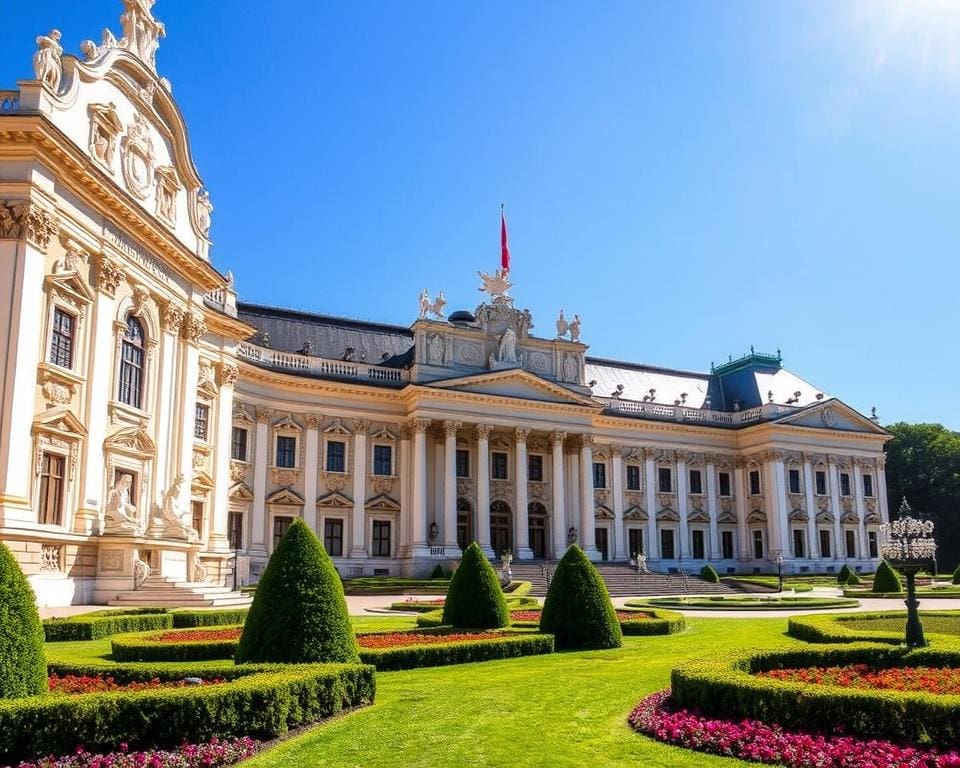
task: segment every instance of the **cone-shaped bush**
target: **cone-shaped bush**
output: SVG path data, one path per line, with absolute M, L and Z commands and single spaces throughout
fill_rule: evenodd
M 860 585 L 862 581 L 860 577 L 855 573 L 851 571 L 851 572 L 845 584 L 849 586 L 855 586 Z
M 956 585 L 960 585 L 960 564 L 953 573 L 952 584 Z
M 441 579 L 445 578 L 445 574 L 442 565 L 438 563 L 434 568 L 431 574 L 430 579 Z
M 710 583 L 719 583 L 720 579 L 718 574 L 712 566 L 709 563 L 704 565 L 701 571 L 701 578 Z
M 850 577 L 854 573 L 849 566 L 850 565 L 844 564 L 840 570 L 837 575 L 837 582 L 842 585 L 847 584 Z
M 882 560 L 880 563 L 874 576 L 872 591 L 876 593 L 899 593 L 903 592 L 903 586 L 898 575 L 886 560 Z
M 359 662 L 358 650 L 348 611 L 341 581 L 333 564 L 317 538 L 302 520 L 296 519 L 275 549 L 259 582 L 243 631 L 235 657 L 236 663 L 253 662 L 303 663 L 326 662 Z
M 39 694 L 47 690 L 47 673 L 44 655 L 44 634 L 36 605 L 34 592 L 9 549 L 0 542 L 0 699 L 24 697 Z
M 603 579 L 578 545 L 570 546 L 558 565 L 551 581 L 541 614 L 540 630 L 554 635 L 556 649 L 599 649 L 620 647 L 622 643 L 622 631 Z
M 477 543 L 473 542 L 464 550 L 460 564 L 453 573 L 444 604 L 443 624 L 461 628 L 494 628 L 505 627 L 510 624 L 509 613 L 505 597 L 493 568 Z

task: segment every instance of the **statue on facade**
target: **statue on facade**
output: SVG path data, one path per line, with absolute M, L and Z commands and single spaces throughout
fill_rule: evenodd
M 153 17 L 151 9 L 155 0 L 124 0 L 125 10 L 120 19 L 124 34 L 121 45 L 138 57 L 151 68 L 155 70 L 155 56 L 159 43 L 159 39 L 165 36 L 165 26 Z
M 512 328 L 508 328 L 500 337 L 497 357 L 497 361 L 501 363 L 517 363 L 516 345 L 517 337 Z
M 439 319 L 444 319 L 443 309 L 447 303 L 442 290 L 435 301 L 431 302 L 428 291 L 429 290 L 425 289 L 419 295 L 419 319 L 426 319 L 428 314 L 433 314 Z
M 576 526 L 571 526 L 568 530 L 568 536 L 567 534 L 568 541 L 568 545 L 572 545 L 577 543 L 578 537 L 578 532 Z
M 491 296 L 493 303 L 509 303 L 512 301 L 508 295 L 508 291 L 512 286 L 508 278 L 508 271 L 500 267 L 493 276 L 478 270 L 478 275 L 481 279 L 483 283 L 479 290 L 487 293 Z
M 182 539 L 192 542 L 199 542 L 200 538 L 198 532 L 189 524 L 189 512 L 184 512 L 179 505 L 179 497 L 184 478 L 183 474 L 178 474 L 164 494 L 159 519 L 154 521 L 158 533 L 164 537 Z
M 46 35 L 41 35 L 36 38 L 37 50 L 34 55 L 33 64 L 36 78 L 42 82 L 55 92 L 58 90 L 62 74 L 62 48 L 60 44 L 61 34 L 59 30 L 53 29 Z
M 113 486 L 109 492 L 106 506 L 104 510 L 104 521 L 103 534 L 141 535 L 142 531 L 135 506 L 130 502 L 130 490 L 132 483 L 132 476 L 128 474 L 122 474 L 117 477 Z
M 208 234 L 211 224 L 211 214 L 214 209 L 209 197 L 209 193 L 205 190 L 200 190 L 197 192 L 196 207 L 196 215 L 198 227 L 203 235 Z M 232 274 L 229 278 L 230 285 L 232 283 Z
M 575 314 L 573 320 L 569 324 L 569 329 L 571 341 L 578 342 L 580 337 L 581 321 L 579 314 Z
M 564 338 L 569 330 L 569 324 L 565 318 L 563 309 L 561 309 L 556 322 L 557 338 Z

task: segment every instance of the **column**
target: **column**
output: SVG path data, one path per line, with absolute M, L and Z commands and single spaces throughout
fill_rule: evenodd
M 262 406 L 256 406 L 255 410 L 257 422 L 255 436 L 253 492 L 254 496 L 254 501 L 250 516 L 250 548 L 251 554 L 266 554 L 266 532 L 269 525 L 269 516 L 265 506 L 266 477 L 268 460 L 268 422 L 272 415 L 272 410 Z
M 194 430 L 196 415 L 197 388 L 199 372 L 199 342 L 206 330 L 201 314 L 188 312 L 184 322 L 182 333 L 186 343 L 181 345 L 181 369 L 182 375 L 179 402 L 180 415 L 179 434 L 180 453 L 177 471 L 184 478 L 180 501 L 181 509 L 189 509 L 190 490 L 193 473 Z
M 165 306 L 162 313 L 162 330 L 159 348 L 159 374 L 157 378 L 159 384 L 157 416 L 155 430 L 157 451 L 154 469 L 156 496 L 167 486 L 170 475 L 169 467 L 171 461 L 175 461 L 171 455 L 171 450 L 176 444 L 175 440 L 176 430 L 173 413 L 173 397 L 176 379 L 176 359 L 179 343 L 179 335 L 186 312 L 185 308 L 177 304 L 171 303 Z M 232 411 L 229 417 L 232 424 Z
M 810 454 L 804 454 L 804 483 L 807 518 L 807 557 L 811 559 L 819 559 L 819 542 L 817 534 L 816 519 L 817 510 L 814 483 L 814 469 Z
M 399 441 L 397 461 L 394 471 L 399 484 L 399 496 L 401 509 L 398 519 L 398 529 L 397 533 L 398 547 L 398 557 L 406 558 L 411 556 L 412 508 L 410 496 L 411 482 L 411 428 L 408 423 L 398 424 L 399 436 Z
M 858 457 L 854 459 L 854 494 L 858 524 L 858 559 L 868 559 L 868 551 L 865 521 L 865 503 L 863 489 L 863 470 L 864 460 Z
M 477 540 L 483 551 L 489 558 L 493 558 L 495 554 L 492 549 L 490 535 L 490 483 L 489 452 L 489 437 L 492 427 L 487 424 L 478 424 L 476 427 L 478 439 L 477 444 L 477 476 Z
M 774 560 L 779 552 L 786 560 L 791 559 L 792 555 L 787 539 L 789 533 L 784 462 L 783 451 L 771 450 L 763 455 L 763 487 L 768 526 L 769 545 L 768 558 Z
M 564 442 L 566 438 L 566 433 L 555 431 L 550 434 L 552 468 L 551 479 L 552 501 L 552 550 L 554 559 L 559 559 L 567 549 L 567 532 L 565 508 Z
M 677 556 L 678 564 L 681 564 L 684 557 L 691 554 L 688 515 L 688 488 L 687 463 L 688 453 L 684 451 L 676 451 L 677 499 L 678 513 L 680 518 L 679 527 L 679 539 L 677 547 Z
M 216 440 L 213 446 L 214 473 L 215 487 L 213 493 L 213 506 L 208 543 L 208 549 L 218 551 L 230 551 L 227 536 L 230 482 L 230 462 L 232 439 L 233 397 L 234 385 L 239 372 L 235 365 L 225 362 L 220 365 L 220 387 L 217 401 Z M 158 482 L 163 477 L 158 474 Z
M 319 430 L 321 422 L 321 416 L 313 414 L 309 414 L 305 416 L 306 429 L 304 438 L 305 442 L 304 457 L 304 518 L 306 523 L 322 540 L 323 532 L 320 528 L 318 511 L 316 506 L 319 456 Z
M 532 559 L 533 553 L 529 546 L 528 509 L 528 485 L 527 440 L 530 430 L 518 427 L 515 431 L 515 456 L 516 508 L 514 512 L 514 547 L 518 559 Z
M 367 430 L 369 426 L 369 421 L 362 419 L 355 419 L 353 441 L 354 450 L 353 465 L 353 505 L 351 519 L 351 538 L 350 557 L 366 557 L 365 505 L 367 465 Z
M 612 482 L 614 525 L 613 540 L 614 550 L 612 559 L 619 560 L 624 560 L 628 558 L 626 550 L 623 516 L 624 508 L 624 486 L 623 469 L 622 446 L 614 445 L 611 450 L 612 456 L 612 471 L 613 475 Z
M 748 520 L 746 472 L 746 461 L 741 457 L 735 457 L 734 477 L 735 507 L 736 508 L 738 549 L 737 555 L 739 560 L 748 560 L 753 559 L 753 553 Z
M 426 432 L 431 422 L 424 418 L 414 418 L 411 423 L 414 438 L 413 463 L 412 504 L 413 509 L 412 520 L 412 542 L 416 554 L 428 554 L 429 548 L 427 529 L 427 459 Z
M 443 423 L 445 438 L 444 442 L 443 483 L 443 543 L 448 557 L 456 556 L 459 550 L 457 539 L 457 516 L 456 445 L 457 431 L 461 426 L 461 422 L 448 420 Z
M 443 508 L 444 492 L 444 459 L 445 451 L 443 426 L 438 424 L 431 434 L 434 439 L 433 452 L 433 491 L 430 498 L 430 504 L 431 508 L 430 523 L 437 526 L 437 537 L 429 542 L 432 547 L 438 547 L 442 545 L 446 535 L 445 531 L 441 529 L 445 521 Z
M 845 559 L 845 542 L 843 541 L 841 519 L 842 509 L 839 495 L 840 491 L 839 469 L 834 455 L 828 457 L 831 504 L 834 520 L 833 560 Z
M 890 514 L 888 504 L 887 487 L 885 475 L 885 456 L 881 455 L 876 460 L 876 468 L 875 481 L 877 489 L 878 499 L 878 514 L 881 523 L 889 523 L 890 519 Z
M 656 494 L 656 472 L 655 451 L 647 447 L 644 451 L 645 463 L 645 476 L 646 506 L 648 518 L 647 522 L 646 549 L 646 554 L 648 561 L 660 559 L 660 545 L 656 517 L 657 513 Z
M 581 531 L 580 540 L 581 546 L 589 559 L 593 561 L 599 561 L 601 556 L 595 545 L 595 507 L 593 477 L 593 459 L 592 455 L 593 435 L 581 435 L 580 464 L 580 509 Z
M 713 561 L 719 561 L 722 556 L 718 523 L 718 498 L 717 473 L 713 456 L 708 454 L 706 465 L 706 478 L 707 502 L 709 521 L 709 559 Z
M 580 536 L 580 485 L 579 450 L 564 455 L 567 465 L 566 477 L 568 485 L 566 496 L 569 508 L 568 513 L 569 524 L 568 529 L 568 539 L 570 527 L 576 528 L 577 540 L 582 546 L 582 540 Z

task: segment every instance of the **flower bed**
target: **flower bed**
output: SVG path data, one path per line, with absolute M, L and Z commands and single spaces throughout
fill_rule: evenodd
M 809 610 L 859 607 L 859 602 L 853 599 L 808 597 L 769 597 L 763 596 L 753 597 L 716 595 L 703 597 L 667 597 L 628 601 L 626 605 L 635 607 L 653 606 L 686 610 L 733 611 Z
M 749 761 L 787 766 L 791 768 L 955 768 L 960 765 L 960 755 L 955 751 L 944 753 L 934 750 L 900 745 L 884 740 L 863 740 L 849 736 L 813 734 L 801 731 L 793 731 L 752 719 L 736 721 L 706 717 L 698 712 L 672 706 L 669 690 L 646 696 L 629 716 L 628 723 L 638 732 L 663 742 L 701 752 L 733 757 Z
M 502 633 L 493 632 L 477 633 L 439 633 L 406 632 L 399 632 L 371 633 L 357 635 L 358 646 L 362 649 L 373 649 L 400 648 L 417 645 L 426 645 L 447 644 L 457 642 L 476 642 L 486 640 L 498 640 L 503 638 Z
M 157 677 L 144 681 L 133 680 L 126 682 L 118 682 L 113 675 L 74 675 L 68 674 L 61 676 L 53 672 L 48 678 L 48 687 L 51 692 L 69 694 L 84 694 L 97 692 L 118 691 L 125 691 L 129 692 L 149 689 L 218 684 L 224 681 L 220 678 L 206 679 L 195 677 L 164 681 Z
M 681 614 L 669 611 L 648 609 L 644 610 L 629 610 L 617 609 L 616 613 L 623 635 L 658 635 L 671 634 L 681 631 L 685 628 L 685 620 Z M 529 610 L 524 610 L 512 610 L 510 614 L 512 624 L 516 627 L 540 627 L 541 609 Z
M 242 627 L 222 627 L 224 628 L 175 630 L 159 633 L 154 632 L 117 635 L 111 639 L 112 656 L 114 661 L 123 662 L 184 661 L 195 661 L 230 658 L 235 654 L 242 631 Z
M 816 643 L 876 642 L 898 645 L 904 641 L 906 617 L 905 611 L 887 611 L 844 615 L 840 616 L 823 615 L 799 617 L 791 617 L 788 622 L 788 634 L 798 639 Z M 920 613 L 926 634 L 960 635 L 960 612 L 938 611 Z
M 877 669 L 862 663 L 843 666 L 779 669 L 757 672 L 757 677 L 818 685 L 831 685 L 843 687 L 911 691 L 922 691 L 935 694 L 960 695 L 960 669 L 952 668 L 918 667 L 886 668 Z
M 215 629 L 185 630 L 172 631 L 150 636 L 148 639 L 163 643 L 196 642 L 204 642 L 228 640 L 238 640 L 242 634 L 243 627 L 227 627 L 229 628 Z
M 395 602 L 390 605 L 390 609 L 396 611 L 423 612 L 434 611 L 444 606 L 445 602 L 445 598 L 429 599 L 426 600 L 422 599 L 409 598 L 401 602 Z
M 255 754 L 259 745 L 252 739 L 246 737 L 237 739 L 213 740 L 200 744 L 184 744 L 173 750 L 129 751 L 125 744 L 121 744 L 117 752 L 95 753 L 86 751 L 83 747 L 78 747 L 72 754 L 57 758 L 46 757 L 33 762 L 21 763 L 17 768 L 216 768 L 234 764 L 249 758 Z

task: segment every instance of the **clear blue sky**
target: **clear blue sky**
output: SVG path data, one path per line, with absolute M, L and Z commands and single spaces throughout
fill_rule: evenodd
M 787 367 L 866 413 L 875 404 L 883 421 L 938 421 L 960 429 L 955 382 L 960 381 L 957 232 L 960 221 L 960 3 L 947 0 L 772 2 L 364 2 L 159 0 L 153 10 L 168 28 L 157 57 L 189 124 L 195 157 L 214 204 L 214 264 L 234 271 L 243 300 L 403 324 L 413 321 L 420 289 L 445 290 L 450 310 L 478 304 L 476 270 L 497 267 L 499 202 L 507 203 L 517 304 L 532 310 L 538 332 L 550 336 L 558 309 L 580 313 L 590 354 L 695 370 L 749 349 L 782 350 Z M 71 53 L 109 24 L 119 36 L 119 0 L 20 3 L 5 15 L 0 41 L 0 88 L 30 76 L 34 36 L 56 25 Z

